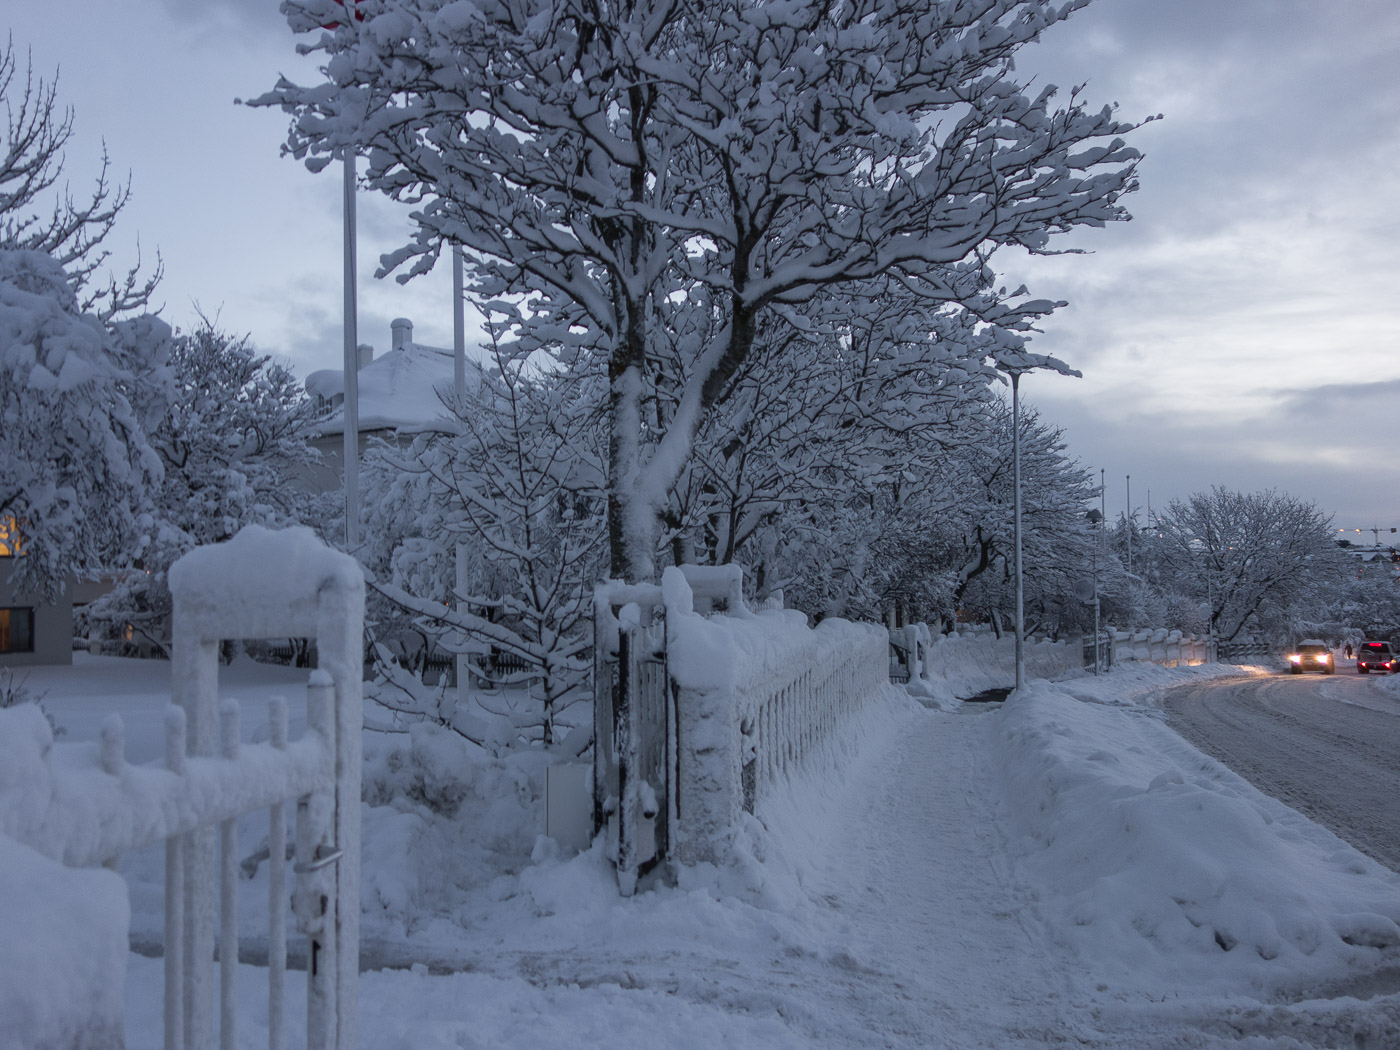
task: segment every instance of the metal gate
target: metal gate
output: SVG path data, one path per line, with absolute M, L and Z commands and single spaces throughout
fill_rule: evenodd
M 635 601 L 636 591 L 601 600 L 595 612 L 595 699 L 594 832 L 606 832 L 609 851 L 616 865 L 619 888 L 624 896 L 634 893 L 638 877 L 668 858 L 671 832 L 675 825 L 677 746 L 675 694 L 666 669 L 666 623 L 659 593 L 646 604 Z M 624 597 L 634 599 L 621 608 L 616 604 Z

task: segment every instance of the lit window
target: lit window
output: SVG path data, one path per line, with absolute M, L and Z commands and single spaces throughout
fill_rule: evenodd
M 0 607 L 0 653 L 22 653 L 33 652 L 34 618 L 33 609 L 28 607 Z
M 15 520 L 12 516 L 0 517 L 0 557 L 11 557 L 18 553 L 20 546 L 20 536 Z

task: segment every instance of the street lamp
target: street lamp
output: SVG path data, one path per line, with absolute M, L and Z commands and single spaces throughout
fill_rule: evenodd
M 1023 563 L 1022 544 L 1019 400 L 1019 380 L 1022 373 L 1031 370 L 1029 366 L 1016 363 L 1009 363 L 1003 360 L 997 362 L 997 368 L 1009 375 L 1012 388 L 1013 428 L 1013 517 L 1015 596 L 1015 689 L 1019 692 L 1024 684 L 1024 628 Z
M 1091 559 L 1092 571 L 1092 602 L 1094 610 L 1093 633 L 1094 658 L 1093 673 L 1097 676 L 1100 672 L 1100 604 L 1098 555 L 1099 537 L 1098 533 L 1102 530 L 1103 516 L 1099 510 L 1091 509 L 1087 512 L 1086 518 L 1095 530 L 1093 554 Z
M 1024 613 L 1021 494 L 1019 401 L 1019 379 L 1022 374 L 1037 368 L 1050 368 L 1063 374 L 1078 378 L 1081 374 L 1054 358 L 1030 354 L 1019 349 L 1000 352 L 995 356 L 994 367 L 1010 377 L 1012 390 L 1013 426 L 1013 521 L 1016 591 L 1015 612 L 1015 689 L 1019 692 L 1024 684 Z

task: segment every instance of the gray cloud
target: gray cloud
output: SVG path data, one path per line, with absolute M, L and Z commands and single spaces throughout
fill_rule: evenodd
M 1376 458 L 1399 438 L 1391 399 L 1400 388 L 1400 303 L 1392 290 L 1400 276 L 1400 219 L 1389 202 L 1400 198 L 1400 84 L 1392 73 L 1400 45 L 1400 6 L 1385 0 L 1350 0 L 1322 5 L 1308 0 L 1104 0 L 1052 30 L 1017 66 L 1047 83 L 1089 82 L 1084 96 L 1094 104 L 1118 101 L 1125 119 L 1165 113 L 1132 136 L 1144 154 L 1141 191 L 1126 200 L 1134 221 L 1065 239 L 1093 254 L 1055 259 L 1002 258 L 1010 282 L 1026 281 L 1034 294 L 1070 300 L 1071 306 L 1048 320 L 1035 346 L 1084 369 L 1083 382 L 1035 383 L 1035 396 L 1085 462 L 1121 476 L 1130 473 L 1163 500 L 1218 484 L 1244 489 L 1278 487 L 1306 497 L 1348 519 L 1400 518 L 1400 478 L 1375 485 Z
M 279 0 L 201 0 L 195 3 L 188 0 L 157 0 L 175 23 L 200 34 L 233 35 L 244 38 L 263 38 L 278 34 L 291 36 L 286 22 L 279 11 Z

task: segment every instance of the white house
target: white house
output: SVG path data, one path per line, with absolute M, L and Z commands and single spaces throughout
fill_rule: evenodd
M 413 342 L 413 322 L 400 317 L 391 323 L 391 349 L 376 358 L 372 346 L 360 345 L 357 377 L 359 446 L 362 454 L 369 439 L 455 429 L 447 405 L 453 397 L 455 381 L 454 351 Z M 321 451 L 323 458 L 317 481 L 326 490 L 342 485 L 345 381 L 343 369 L 325 369 L 310 374 L 303 385 L 325 414 L 312 444 Z M 466 392 L 469 397 L 480 392 L 482 377 L 480 364 L 469 354 L 466 361 Z
M 64 591 L 52 600 L 16 589 L 9 582 L 14 557 L 18 557 L 22 538 L 13 519 L 0 519 L 0 668 L 41 664 L 71 664 L 74 640 L 73 605 L 89 603 L 111 589 L 109 580 L 92 581 L 70 576 L 64 583 Z

